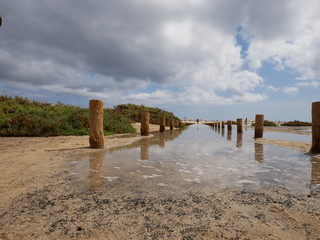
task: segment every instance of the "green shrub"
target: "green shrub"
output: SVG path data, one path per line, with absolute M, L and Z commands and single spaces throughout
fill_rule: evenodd
M 138 122 L 142 121 L 141 120 L 141 113 L 142 111 L 149 112 L 150 114 L 150 123 L 153 124 L 159 124 L 159 121 L 160 117 L 164 116 L 166 120 L 166 125 L 169 126 L 170 119 L 179 120 L 177 121 L 181 120 L 172 113 L 158 108 L 147 107 L 143 105 L 127 104 L 122 104 L 115 107 L 114 106 L 114 110 L 119 112 L 125 116 L 133 121 Z
M 264 120 L 264 126 L 279 126 L 273 122 L 268 120 Z M 255 123 L 254 123 L 250 126 L 255 126 Z
M 33 101 L 22 97 L 16 97 L 0 96 L 0 136 L 46 136 L 69 135 L 89 135 L 89 109 L 60 103 L 54 105 L 44 102 Z M 105 109 L 104 114 L 104 128 L 105 134 L 124 133 L 136 132 L 131 123 L 134 121 L 140 122 L 141 111 L 149 111 L 151 116 L 150 123 L 158 124 L 160 116 L 165 116 L 167 125 L 169 125 L 169 118 L 180 120 L 171 113 L 157 108 L 153 108 L 131 104 L 124 104 L 116 106 L 114 109 Z
M 106 132 L 106 134 L 119 133 L 131 133 L 135 132 L 135 128 L 133 127 L 131 123 L 132 121 L 119 112 L 114 110 L 115 109 L 106 109 L 104 112 L 104 129 Z
M 285 122 L 282 124 L 280 125 L 283 126 L 311 126 L 311 123 L 310 122 L 306 122 L 295 120 L 293 121 Z

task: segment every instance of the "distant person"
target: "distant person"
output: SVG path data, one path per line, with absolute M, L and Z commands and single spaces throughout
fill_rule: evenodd
M 245 120 L 245 124 L 247 127 L 247 117 Z

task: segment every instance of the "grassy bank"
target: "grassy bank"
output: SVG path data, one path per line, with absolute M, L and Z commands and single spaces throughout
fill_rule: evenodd
M 30 100 L 26 98 L 16 97 L 0 96 L 0 136 L 47 136 L 70 135 L 85 135 L 89 134 L 89 109 L 70 105 L 65 105 L 60 103 L 52 104 Z M 131 124 L 134 121 L 140 121 L 140 114 L 142 110 L 149 110 L 151 112 L 151 122 L 157 122 L 156 118 L 162 114 L 165 116 L 173 116 L 173 114 L 159 109 L 150 108 L 142 106 L 138 106 L 131 104 L 119 105 L 112 109 L 105 109 L 104 114 L 104 128 L 105 134 L 124 133 L 130 133 L 135 131 Z

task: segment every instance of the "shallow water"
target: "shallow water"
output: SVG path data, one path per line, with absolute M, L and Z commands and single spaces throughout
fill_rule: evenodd
M 320 162 L 313 158 L 298 151 L 269 145 L 258 144 L 253 142 L 253 129 L 245 129 L 243 134 L 238 135 L 234 127 L 231 134 L 224 130 L 215 130 L 211 127 L 201 124 L 195 124 L 182 131 L 176 130 L 163 133 L 157 133 L 152 137 L 145 137 L 132 145 L 106 152 L 102 151 L 96 152 L 77 160 L 75 168 L 70 174 L 78 177 L 79 183 L 97 191 L 126 191 L 136 194 L 150 193 L 163 194 L 181 193 L 189 190 L 204 191 L 212 191 L 223 188 L 230 187 L 257 188 L 272 184 L 278 185 L 300 194 L 316 194 L 315 189 L 319 188 L 320 180 Z M 283 133 L 271 133 L 275 140 L 277 136 L 283 139 Z

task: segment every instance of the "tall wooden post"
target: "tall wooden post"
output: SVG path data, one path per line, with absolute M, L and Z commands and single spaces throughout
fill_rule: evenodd
M 141 136 L 149 136 L 149 125 L 150 117 L 150 113 L 145 112 L 141 112 L 141 126 L 140 130 L 141 132 Z
M 221 128 L 224 129 L 225 127 L 225 122 L 223 120 L 221 123 Z
M 239 118 L 237 120 L 237 133 L 242 133 L 243 132 L 242 127 L 242 120 L 243 119 Z
M 160 119 L 160 132 L 165 132 L 165 118 L 163 115 Z
M 228 131 L 232 131 L 232 121 L 227 121 L 227 127 Z
M 174 120 L 172 119 L 170 119 L 170 130 L 173 130 L 174 126 Z
M 216 123 L 218 124 L 218 128 L 220 131 L 220 122 Z
M 104 104 L 102 100 L 90 100 L 89 104 L 90 112 L 90 136 L 89 138 L 90 148 L 99 149 L 103 149 L 104 147 L 104 139 L 103 124 Z
M 320 102 L 313 102 L 312 105 L 312 145 L 310 151 L 310 153 L 320 153 Z
M 262 114 L 257 114 L 255 118 L 255 129 L 254 138 L 262 138 L 263 136 L 263 131 L 264 119 L 264 115 Z

